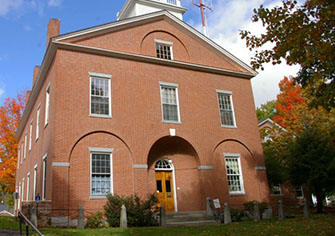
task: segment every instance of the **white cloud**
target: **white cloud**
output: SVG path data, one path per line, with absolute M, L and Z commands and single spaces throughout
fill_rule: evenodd
M 61 5 L 62 1 L 63 0 L 48 0 L 48 6 L 53 7 L 59 7 Z
M 24 3 L 23 0 L 0 0 L 0 16 L 6 16 L 10 11 L 15 10 L 21 7 L 23 4 Z
M 236 1 L 232 0 L 228 1 L 217 0 L 213 0 L 213 12 L 207 12 L 208 31 L 210 38 L 241 60 L 250 65 L 250 59 L 254 54 L 247 49 L 245 41 L 241 39 L 240 30 L 248 30 L 253 34 L 258 35 L 265 31 L 261 24 L 251 22 L 251 17 L 253 13 L 253 9 L 258 7 L 262 4 L 266 7 L 272 8 L 277 5 L 281 5 L 281 1 L 275 0 L 270 0 L 266 2 L 263 0 L 242 0 Z M 279 82 L 284 76 L 295 75 L 299 68 L 299 66 L 291 67 L 284 64 L 274 66 L 271 64 L 267 64 L 264 71 L 258 71 L 259 73 L 256 77 L 252 79 L 252 83 L 255 100 L 255 106 L 259 106 L 267 101 L 275 99 L 279 91 L 278 84 Z M 187 22 L 200 31 L 202 31 L 202 27 L 199 14 L 199 19 L 196 24 L 193 22 Z
M 24 30 L 28 32 L 32 30 L 30 29 L 32 29 L 30 25 L 25 25 L 24 28 Z

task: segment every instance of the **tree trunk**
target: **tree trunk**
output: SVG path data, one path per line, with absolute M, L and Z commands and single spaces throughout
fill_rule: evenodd
M 323 194 L 322 194 L 319 192 L 316 193 L 317 203 L 317 213 L 323 213 L 323 201 L 324 199 Z

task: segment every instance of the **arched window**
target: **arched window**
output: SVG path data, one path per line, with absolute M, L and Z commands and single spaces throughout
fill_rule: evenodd
M 172 170 L 172 166 L 170 160 L 164 159 L 157 161 L 155 165 L 155 170 Z

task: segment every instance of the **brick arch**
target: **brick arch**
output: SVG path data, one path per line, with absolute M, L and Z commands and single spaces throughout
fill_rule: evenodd
M 85 138 L 93 134 L 104 133 L 104 134 L 108 134 L 112 136 L 113 136 L 121 141 L 127 148 L 129 152 L 133 162 L 134 162 L 133 152 L 131 150 L 129 146 L 122 138 L 115 134 L 107 131 L 94 131 L 87 133 L 80 137 L 74 144 L 71 149 L 68 158 L 69 163 L 73 152 L 73 151 L 80 141 L 81 141 Z
M 214 148 L 213 147 L 212 156 L 213 156 L 217 149 L 220 145 L 226 142 L 235 142 L 243 146 L 249 153 L 255 162 L 255 157 L 254 155 L 247 145 L 242 142 L 242 141 L 234 139 L 224 139 L 226 140 L 222 140 L 216 144 Z
M 190 59 L 190 55 L 188 50 L 185 44 L 175 35 L 170 32 L 162 30 L 155 30 L 148 32 L 142 39 L 139 47 L 141 52 L 143 53 L 143 45 L 146 39 L 153 34 L 160 33 L 167 34 L 167 35 L 172 37 L 178 41 L 182 46 L 186 53 L 187 57 L 187 61 L 191 60 Z

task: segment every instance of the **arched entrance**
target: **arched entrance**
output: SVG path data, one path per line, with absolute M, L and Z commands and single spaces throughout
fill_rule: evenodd
M 172 161 L 167 159 L 161 159 L 156 162 L 155 167 L 155 175 L 156 183 L 157 195 L 159 202 L 158 206 L 164 205 L 166 211 L 169 212 L 174 212 L 175 210 L 176 201 L 175 188 L 175 177 L 173 168 Z
M 202 190 L 202 183 L 200 179 L 200 172 L 198 171 L 199 159 L 197 152 L 187 140 L 177 136 L 167 136 L 161 138 L 154 143 L 149 152 L 148 157 L 148 188 L 149 192 L 156 192 L 162 204 L 164 204 L 166 211 L 195 211 L 204 210 L 205 206 L 205 197 Z

